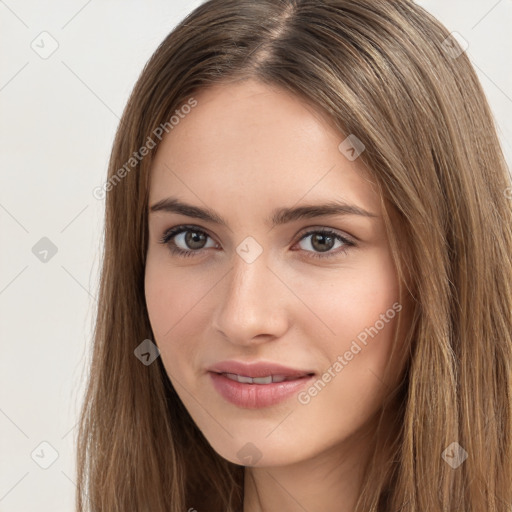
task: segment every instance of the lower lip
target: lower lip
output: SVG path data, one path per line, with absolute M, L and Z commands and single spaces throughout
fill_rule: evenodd
M 295 380 L 285 381 L 279 383 L 263 384 L 247 384 L 232 380 L 221 374 L 209 372 L 215 389 L 228 401 L 237 406 L 250 409 L 256 409 L 271 406 L 281 402 L 293 395 L 298 393 L 304 386 L 312 380 L 313 376 L 303 377 Z

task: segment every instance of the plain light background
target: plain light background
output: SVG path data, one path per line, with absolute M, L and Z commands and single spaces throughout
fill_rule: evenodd
M 0 187 L 0 440 L 0 512 L 57 512 L 74 510 L 75 482 L 75 429 L 88 366 L 95 310 L 102 242 L 104 201 L 96 199 L 91 192 L 105 181 L 109 155 L 115 131 L 129 94 L 145 62 L 172 28 L 201 1 L 178 0 L 109 0 L 55 0 L 43 3 L 35 0 L 0 0 L 0 148 L 1 160 Z M 512 23 L 512 0 L 426 0 L 418 2 L 469 43 L 468 52 L 482 83 L 498 124 L 507 161 L 512 163 L 512 44 L 510 30 Z M 51 242 L 53 248 L 42 262 L 36 254 Z M 43 59 L 40 53 L 51 50 L 53 45 L 59 45 L 53 54 Z

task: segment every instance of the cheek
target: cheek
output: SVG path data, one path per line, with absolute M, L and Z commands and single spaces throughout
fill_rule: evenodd
M 173 314 L 176 310 L 177 303 L 176 294 L 170 292 L 174 287 L 173 279 L 170 273 L 165 271 L 165 266 L 155 257 L 148 257 L 145 270 L 145 296 L 147 309 L 154 336 L 155 336 L 158 342 L 172 326 L 174 321 Z
M 307 320 L 302 323 L 303 329 L 308 332 L 308 339 L 315 340 L 316 347 L 325 363 L 325 380 L 330 391 L 321 391 L 325 399 L 319 399 L 318 403 L 338 397 L 352 405 L 354 410 L 361 406 L 363 395 L 370 409 L 378 401 L 389 382 L 384 372 L 390 358 L 394 333 L 399 312 L 402 308 L 398 301 L 399 289 L 392 258 L 387 251 L 375 251 L 362 261 L 361 266 L 350 268 L 346 267 L 322 286 L 310 287 L 308 292 L 304 287 L 302 291 L 315 308 L 316 316 L 321 320 L 308 325 Z M 324 389 L 321 384 L 317 388 Z
M 346 345 L 361 332 L 378 322 L 379 330 L 387 331 L 391 329 L 382 329 L 381 316 L 391 309 L 385 320 L 395 317 L 396 312 L 392 307 L 398 300 L 399 290 L 397 277 L 391 257 L 386 250 L 376 250 L 366 254 L 355 263 L 334 271 L 320 280 L 315 275 L 310 279 L 302 279 L 296 290 L 298 296 L 304 297 L 316 317 L 314 325 L 318 335 L 311 337 L 313 341 L 320 334 L 328 340 L 327 345 L 338 351 L 343 350 Z M 303 328 L 307 329 L 308 322 L 303 322 Z
M 197 330 L 206 317 L 204 309 L 208 302 L 208 293 L 212 291 L 216 281 L 206 273 L 199 276 L 197 270 L 193 274 L 184 267 L 173 265 L 162 255 L 156 255 L 147 259 L 145 274 L 145 297 L 148 314 L 156 343 L 159 347 L 164 365 L 169 369 L 166 363 L 179 357 L 181 361 L 191 360 L 197 351 L 194 340 L 198 340 Z M 177 372 L 183 365 L 178 365 Z
M 171 264 L 165 256 L 165 250 L 151 253 L 151 249 L 148 253 L 145 271 L 145 296 L 148 313 L 155 337 L 161 341 L 170 336 L 175 326 L 184 324 L 188 315 L 200 298 L 202 289 L 201 280 L 187 277 L 187 270 Z

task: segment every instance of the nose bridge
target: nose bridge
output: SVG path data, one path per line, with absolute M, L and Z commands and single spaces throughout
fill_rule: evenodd
M 242 242 L 237 249 L 238 254 L 234 256 L 233 268 L 227 277 L 227 284 L 223 287 L 220 299 L 217 305 L 215 320 L 215 327 L 222 332 L 230 341 L 238 343 L 254 343 L 253 338 L 260 335 L 279 336 L 287 329 L 287 312 L 281 296 L 286 289 L 269 267 L 269 261 L 266 253 L 262 252 L 254 258 L 254 251 L 249 258 L 245 257 L 254 249 L 249 246 L 249 251 L 240 255 L 240 250 L 245 248 Z

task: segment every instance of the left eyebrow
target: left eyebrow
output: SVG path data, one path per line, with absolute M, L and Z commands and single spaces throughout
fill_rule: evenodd
M 324 204 L 310 205 L 306 205 L 295 207 L 286 207 L 275 209 L 265 223 L 273 227 L 306 218 L 310 219 L 324 216 L 347 215 L 356 215 L 371 218 L 379 218 L 377 214 L 368 211 L 358 206 L 349 204 L 342 202 L 332 201 Z M 161 200 L 150 206 L 150 213 L 164 211 L 162 212 L 177 213 L 186 216 L 199 219 L 223 226 L 228 227 L 228 222 L 224 219 L 212 209 L 199 207 L 185 203 L 175 198 L 170 197 Z

